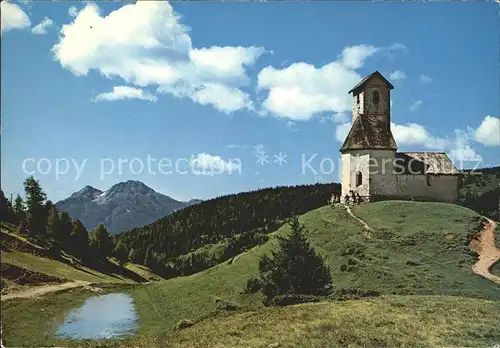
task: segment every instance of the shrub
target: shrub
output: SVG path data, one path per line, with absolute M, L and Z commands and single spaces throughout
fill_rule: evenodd
M 190 327 L 194 325 L 194 322 L 190 321 L 192 320 L 183 319 L 179 321 L 178 321 L 173 329 L 178 330 Z
M 280 295 L 312 295 L 319 296 L 329 294 L 331 287 L 331 280 L 330 269 L 324 262 L 323 258 L 311 247 L 306 235 L 306 231 L 305 226 L 301 225 L 296 217 L 289 221 L 291 228 L 291 233 L 287 236 L 277 236 L 279 246 L 278 250 L 272 252 L 271 257 L 264 255 L 259 259 L 259 274 L 261 289 L 264 295 L 264 304 L 270 304 L 273 298 Z
M 221 310 L 232 311 L 240 309 L 240 306 L 236 304 L 220 299 L 216 299 L 215 301 L 217 310 Z
M 261 290 L 261 284 L 259 280 L 260 279 L 252 278 L 247 281 L 244 292 L 248 294 L 253 293 L 255 293 Z

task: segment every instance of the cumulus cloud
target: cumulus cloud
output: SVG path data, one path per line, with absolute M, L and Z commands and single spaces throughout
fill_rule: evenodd
M 76 17 L 78 14 L 78 10 L 76 6 L 71 6 L 68 10 L 68 12 L 69 16 L 74 17 Z
M 120 78 L 126 82 L 141 87 L 156 86 L 158 92 L 172 95 L 180 98 L 187 97 L 198 103 L 211 105 L 225 112 L 232 112 L 244 108 L 252 108 L 248 94 L 242 90 L 249 82 L 246 70 L 266 51 L 262 47 L 193 47 L 189 33 L 191 28 L 181 23 L 181 19 L 168 2 L 139 1 L 133 4 L 127 4 L 105 16 L 101 16 L 99 7 L 93 3 L 87 3 L 85 7 L 77 13 L 71 12 L 76 15 L 72 23 L 62 26 L 59 39 L 52 49 L 55 58 L 61 65 L 77 76 L 85 76 L 93 69 L 108 78 Z
M 389 79 L 392 81 L 400 81 L 406 79 L 406 74 L 402 71 L 396 70 L 389 75 Z
M 3 33 L 11 30 L 28 28 L 31 26 L 31 22 L 28 16 L 18 5 L 13 3 L 9 1 L 1 1 L 0 6 L 1 20 L 1 24 L 0 31 Z
M 331 62 L 320 67 L 302 62 L 295 63 L 283 68 L 277 68 L 269 66 L 261 70 L 258 75 L 258 90 L 267 91 L 267 96 L 262 105 L 264 110 L 278 117 L 298 121 L 309 120 L 315 115 L 325 112 L 342 113 L 351 109 L 352 100 L 347 92 L 363 78 L 355 70 L 363 66 L 364 60 L 376 53 L 381 51 L 390 52 L 401 49 L 402 45 L 397 44 L 382 48 L 366 45 L 351 46 L 344 48 L 337 61 Z
M 363 64 L 365 59 L 371 56 L 380 49 L 370 45 L 355 45 L 353 46 L 349 46 L 344 48 L 340 56 L 340 60 L 341 64 L 347 68 L 354 69 L 354 70 L 360 68 Z
M 418 107 L 423 104 L 423 101 L 421 100 L 417 100 L 415 101 L 410 105 L 409 110 L 412 112 L 416 110 L 417 110 Z
M 240 159 L 229 159 L 228 161 L 224 161 L 220 156 L 216 156 L 205 153 L 200 153 L 191 157 L 189 163 L 193 174 L 198 175 L 208 175 L 212 176 L 214 175 L 226 173 L 231 174 L 235 172 L 241 173 L 242 165 Z
M 114 86 L 111 92 L 107 92 L 99 94 L 98 96 L 94 98 L 94 101 L 113 101 L 129 99 L 136 99 L 148 101 L 153 102 L 157 102 L 157 97 L 154 95 L 148 93 L 141 89 L 128 86 Z
M 212 105 L 221 111 L 228 114 L 238 110 L 246 108 L 249 109 L 253 109 L 253 104 L 248 95 L 237 88 L 228 87 L 220 84 L 207 84 L 194 92 L 190 97 L 192 100 L 204 105 Z
M 419 78 L 420 82 L 424 83 L 428 83 L 432 82 L 432 77 L 429 77 L 431 76 L 425 74 L 421 74 Z
M 47 33 L 47 29 L 51 28 L 54 24 L 54 23 L 50 18 L 46 17 L 44 17 L 44 18 L 39 24 L 32 28 L 32 33 L 36 35 L 43 35 Z
M 476 141 L 486 146 L 500 146 L 500 118 L 488 115 L 484 119 L 478 128 L 474 132 L 473 136 Z
M 398 145 L 407 145 L 422 146 L 429 149 L 440 150 L 444 150 L 448 142 L 447 140 L 441 137 L 437 137 L 430 134 L 430 133 L 424 126 L 414 123 L 410 123 L 402 125 L 399 125 L 391 122 L 391 130 L 393 134 Z

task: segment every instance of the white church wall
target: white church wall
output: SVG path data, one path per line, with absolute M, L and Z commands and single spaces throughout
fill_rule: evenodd
M 404 174 L 395 176 L 395 187 L 396 191 L 394 195 L 408 198 L 409 197 L 413 197 L 416 199 L 420 199 L 424 198 L 455 203 L 458 196 L 458 177 L 451 175 L 429 175 L 429 185 L 427 184 L 428 180 L 426 175 L 418 175 Z

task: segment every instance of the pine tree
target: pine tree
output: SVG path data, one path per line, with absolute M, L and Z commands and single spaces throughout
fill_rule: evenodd
M 124 244 L 120 242 L 116 244 L 115 247 L 113 251 L 113 255 L 118 261 L 120 266 L 126 263 L 128 256 L 128 254 L 124 245 L 122 245 Z
M 331 277 L 329 268 L 311 246 L 307 238 L 305 226 L 301 225 L 296 217 L 289 220 L 291 228 L 291 233 L 287 236 L 278 236 L 278 243 L 279 247 L 277 251 L 273 251 L 271 257 L 264 255 L 259 261 L 259 267 L 260 281 L 266 302 L 279 295 L 325 295 L 330 291 L 331 285 Z
M 112 239 L 104 225 L 101 223 L 91 235 L 91 244 L 96 251 L 102 257 L 110 256 L 114 247 Z
M 72 222 L 72 230 L 69 238 L 67 244 L 67 248 L 70 253 L 80 258 L 81 260 L 84 259 L 87 254 L 88 249 L 89 245 L 89 240 L 88 231 L 80 221 L 77 219 Z
M 45 238 L 46 234 L 46 217 L 44 204 L 46 199 L 46 195 L 40 185 L 38 180 L 35 180 L 33 176 L 31 176 L 24 181 L 24 186 L 26 197 L 28 232 L 31 237 L 37 237 L 41 239 Z
M 14 222 L 13 215 L 13 211 L 11 203 L 5 196 L 3 190 L 0 189 L 0 221 L 13 222 Z
M 57 210 L 53 204 L 49 209 L 46 228 L 48 236 L 51 238 L 54 244 L 59 246 L 62 245 L 61 234 L 61 226 L 59 214 Z
M 22 222 L 21 221 L 25 219 L 25 215 L 26 215 L 24 202 L 20 195 L 18 194 L 15 199 L 14 201 L 13 208 L 14 219 L 14 223 L 18 225 Z
M 64 248 L 70 250 L 72 245 L 71 236 L 71 234 L 73 230 L 73 222 L 71 218 L 67 212 L 62 212 L 60 215 L 59 241 L 60 240 Z

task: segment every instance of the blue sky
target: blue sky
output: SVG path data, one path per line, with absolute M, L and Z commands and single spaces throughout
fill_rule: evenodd
M 146 2 L 130 3 L 2 2 L 2 189 L 8 194 L 22 192 L 22 181 L 32 172 L 40 181 L 51 200 L 58 201 L 87 184 L 103 190 L 122 180 L 140 180 L 158 191 L 178 199 L 205 198 L 262 187 L 338 181 L 339 148 L 349 128 L 351 100 L 347 92 L 364 76 L 378 69 L 396 86 L 392 93 L 392 128 L 400 151 L 446 151 L 456 164 L 466 167 L 498 165 L 499 127 L 498 3 L 370 3 L 352 2 L 292 3 L 160 3 Z M 257 163 L 257 153 L 266 155 L 268 162 Z M 287 156 L 280 166 L 276 158 L 279 152 Z M 163 159 L 163 173 L 158 168 L 158 160 Z

